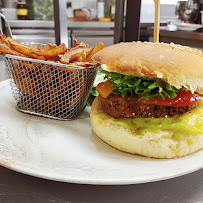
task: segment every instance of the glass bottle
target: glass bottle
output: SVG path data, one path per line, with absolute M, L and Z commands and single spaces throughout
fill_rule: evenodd
M 27 7 L 26 2 L 25 0 L 20 0 L 22 1 L 18 1 L 17 4 L 17 12 L 18 20 L 27 20 L 28 18 L 28 11 Z
M 98 19 L 104 18 L 105 8 L 105 2 L 102 0 L 97 0 L 97 9 L 98 15 L 97 13 Z
M 69 18 L 73 18 L 74 17 L 73 12 L 72 6 L 71 2 L 67 2 L 67 17 Z

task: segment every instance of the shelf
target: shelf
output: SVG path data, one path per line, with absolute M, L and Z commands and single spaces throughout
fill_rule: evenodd
M 12 29 L 13 28 L 41 28 L 54 29 L 54 21 L 48 21 L 30 20 L 10 20 L 8 21 Z M 105 29 L 113 29 L 114 27 L 114 22 L 108 22 L 90 21 L 81 22 L 79 21 L 71 21 L 67 22 L 67 27 L 70 29 L 82 29 L 87 28 L 92 29 L 90 28 Z

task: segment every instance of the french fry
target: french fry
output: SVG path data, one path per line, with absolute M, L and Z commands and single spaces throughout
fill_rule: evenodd
M 8 40 L 8 42 L 10 45 L 10 47 L 16 51 L 17 51 L 25 55 L 29 58 L 39 59 L 41 60 L 45 60 L 45 57 L 43 56 L 39 56 L 34 53 L 39 50 L 34 47 L 22 44 L 14 40 Z
M 4 35 L 0 35 L 0 41 L 4 43 L 4 40 L 7 38 L 6 35 L 2 34 Z
M 50 97 L 53 99 L 55 99 L 61 95 L 61 89 L 57 87 L 53 86 L 48 85 L 50 86 L 45 87 L 48 92 L 46 93 L 50 93 Z
M 21 61 L 21 67 L 25 70 L 33 72 L 37 71 L 40 67 L 40 64 L 33 62 L 29 62 Z
M 19 61 L 17 60 L 15 60 L 14 63 L 12 73 L 15 84 L 17 79 L 18 81 L 18 79 L 21 80 L 21 78 L 26 77 L 28 77 L 29 71 L 25 69 L 26 70 L 22 70 L 21 67 L 21 65 Z
M 48 43 L 47 45 L 43 47 L 39 47 L 40 51 L 46 51 L 51 50 L 57 47 L 57 45 L 55 44 Z
M 51 83 L 56 79 L 56 76 L 53 74 L 48 66 L 44 65 L 45 66 L 42 66 L 40 70 L 42 71 L 40 72 L 36 75 L 36 78 L 39 82 L 44 83 L 46 84 Z
M 85 62 L 86 60 L 86 52 L 84 50 L 80 55 L 77 61 L 80 62 Z
M 4 35 L 0 35 L 0 53 L 5 54 L 9 54 L 23 57 L 27 57 L 25 54 L 21 53 L 20 52 L 13 49 L 12 48 L 10 42 L 15 40 L 11 39 L 13 38 L 7 37 Z
M 46 59 L 47 61 L 60 62 L 61 57 L 59 56 L 55 56 L 53 57 L 46 57 Z
M 57 47 L 57 46 L 58 45 L 49 43 L 45 46 L 40 46 L 39 44 L 33 45 L 32 46 L 32 47 L 38 49 L 36 50 L 45 51 L 50 50 Z
M 80 69 L 77 70 L 73 70 L 75 71 L 71 70 L 71 72 L 72 72 L 68 79 L 68 84 L 70 85 L 75 81 L 80 82 L 82 82 L 83 78 L 84 77 L 79 75 L 82 74 L 82 70 Z M 79 80 L 80 78 L 80 81 Z
M 34 45 L 31 47 L 38 49 L 41 47 L 38 45 Z
M 5 39 L 5 36 L 2 36 L 2 39 L 3 43 L 7 44 L 7 46 L 11 48 L 10 43 L 9 42 L 14 40 L 10 37 L 6 37 Z
M 86 53 L 86 56 L 88 56 L 91 52 L 93 48 L 91 47 L 76 47 L 72 48 L 68 51 L 61 57 L 60 62 L 63 63 L 67 64 L 71 62 L 69 61 L 75 60 L 73 59 L 78 59 L 83 51 L 87 52 Z
M 64 92 L 64 94 L 67 92 L 66 88 L 68 88 L 68 82 L 64 81 L 63 77 L 64 76 L 60 74 L 59 79 L 59 83 L 61 87 L 63 92 Z M 64 95 L 64 96 L 65 96 L 66 95 Z
M 79 46 L 78 45 L 77 40 L 75 38 L 73 41 L 73 47 Z
M 16 79 L 15 82 L 17 86 L 20 90 L 22 92 L 27 95 L 31 96 L 32 97 L 37 97 L 39 93 L 43 91 L 43 88 L 41 84 L 40 84 L 36 81 L 28 77 L 24 77 L 26 78 Z
M 90 45 L 83 43 L 85 42 L 80 42 L 78 45 L 78 47 L 92 47 Z
M 65 44 L 64 43 L 62 44 L 57 47 L 47 50 L 39 50 L 34 52 L 34 54 L 39 55 L 37 56 L 49 57 L 53 57 L 57 56 L 61 54 L 64 54 L 67 50 L 67 48 Z
M 94 54 L 96 54 L 96 53 L 104 48 L 104 43 L 99 42 L 89 55 L 87 58 L 87 61 L 92 61 L 92 59 L 91 59 Z
M 9 54 L 23 57 L 27 57 L 25 55 L 20 53 L 16 51 L 11 49 L 11 48 L 7 46 L 7 44 L 0 43 L 0 54 L 1 52 L 4 56 L 4 54 Z
M 67 65 L 75 66 L 79 66 L 83 67 L 94 66 L 98 64 L 95 62 L 72 62 L 74 63 L 70 63 Z
M 36 71 L 38 69 L 38 65 L 34 63 L 24 63 L 23 66 L 24 68 L 30 71 Z

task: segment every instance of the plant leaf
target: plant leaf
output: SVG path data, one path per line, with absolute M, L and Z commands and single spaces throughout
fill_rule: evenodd
M 143 78 L 128 76 L 113 72 L 102 71 L 102 73 L 106 74 L 105 78 L 106 77 L 112 81 L 112 85 L 116 87 L 115 88 L 112 92 L 114 94 L 121 94 L 122 97 L 126 97 L 127 93 L 133 96 L 139 95 L 143 95 L 142 99 L 143 98 L 147 100 L 150 98 L 154 97 L 154 98 L 158 96 L 159 97 L 163 99 L 165 99 L 165 97 L 171 98 L 175 98 L 177 96 L 176 92 L 179 91 L 185 90 L 184 86 L 180 89 L 175 88 L 175 87 L 168 84 L 168 83 L 164 82 L 160 79 L 151 79 Z

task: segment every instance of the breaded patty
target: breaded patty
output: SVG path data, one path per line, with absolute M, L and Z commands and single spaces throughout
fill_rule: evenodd
M 108 98 L 104 98 L 99 95 L 99 97 L 98 97 L 101 102 L 103 110 L 109 115 L 115 118 L 135 118 L 139 117 L 148 118 L 154 117 L 152 118 L 164 117 L 173 116 L 175 115 L 184 113 L 192 109 L 197 105 L 195 104 L 194 104 L 182 107 L 161 106 L 161 105 L 146 104 L 142 102 L 142 100 L 138 101 L 136 97 L 128 95 L 124 98 L 120 95 L 111 94 Z

